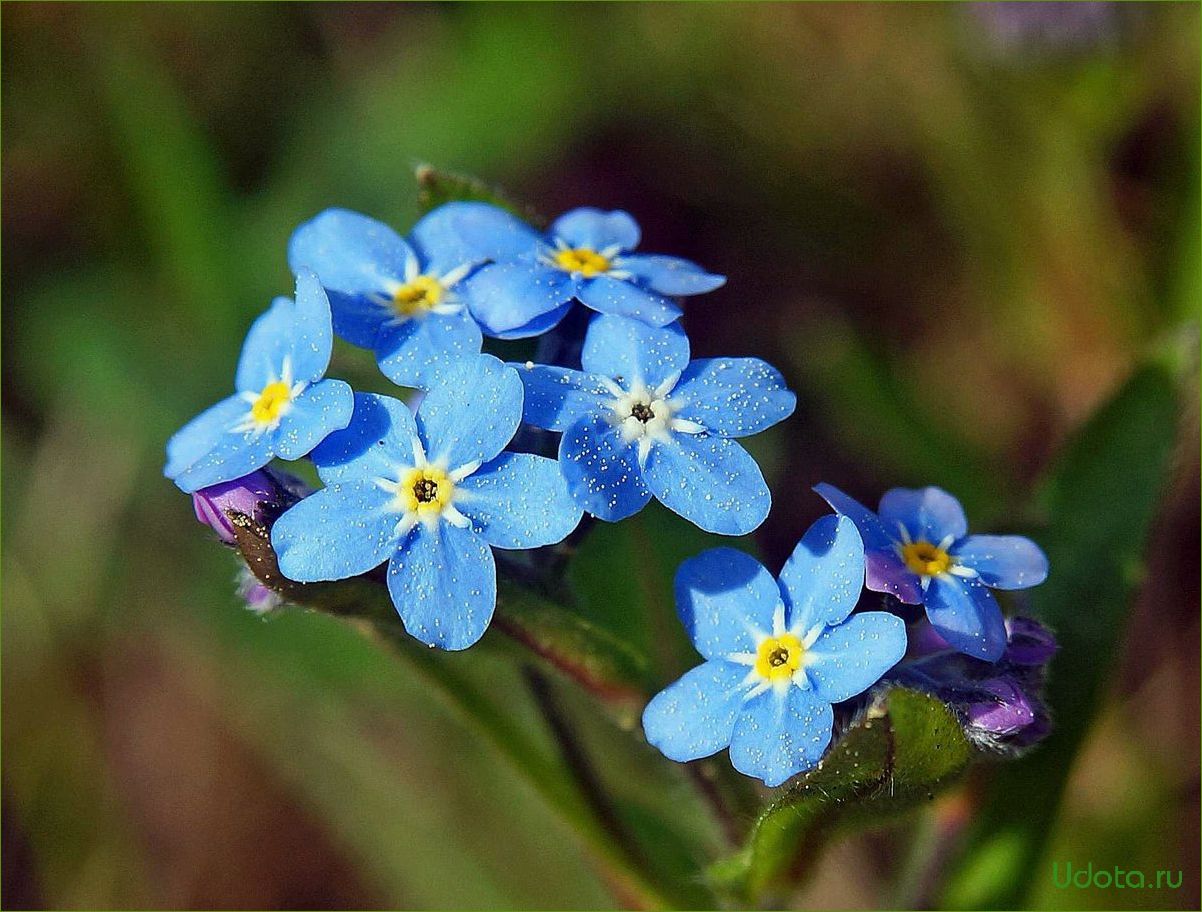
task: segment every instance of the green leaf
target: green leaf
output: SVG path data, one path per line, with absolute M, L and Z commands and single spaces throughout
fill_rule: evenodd
M 1052 566 L 1048 581 L 1031 594 L 1036 614 L 1055 631 L 1061 645 L 1046 694 L 1057 728 L 1033 754 L 998 771 L 963 855 L 946 886 L 945 903 L 955 907 L 1013 908 L 1024 906 L 1036 867 L 1054 824 L 1067 775 L 1095 715 L 1100 695 L 1113 670 L 1118 641 L 1138 579 L 1146 538 L 1164 484 L 1178 424 L 1179 400 L 1176 375 L 1182 364 L 1151 363 L 1134 374 L 1119 391 L 1076 435 L 1048 477 L 1042 500 L 1050 525 L 1039 538 Z
M 932 799 L 937 791 L 954 781 L 967 765 L 973 753 L 953 712 L 938 700 L 919 692 L 897 688 L 877 697 L 862 718 L 845 731 L 826 758 L 758 816 L 745 847 L 739 853 L 711 867 L 710 874 L 717 887 L 742 902 L 758 902 L 766 892 L 792 881 L 814 854 L 823 837 L 838 825 L 873 825 Z
M 438 170 L 428 164 L 421 164 L 414 170 L 418 186 L 417 202 L 419 214 L 423 215 L 446 203 L 460 201 L 481 201 L 500 207 L 522 218 L 529 218 L 530 214 L 508 198 L 501 190 L 475 178 Z

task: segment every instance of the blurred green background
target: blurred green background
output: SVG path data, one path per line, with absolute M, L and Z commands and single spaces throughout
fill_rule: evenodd
M 331 619 L 308 614 L 259 620 L 237 604 L 234 559 L 194 522 L 190 502 L 160 476 L 163 443 L 173 429 L 228 390 L 242 333 L 272 296 L 291 290 L 284 249 L 292 227 L 328 205 L 356 208 L 405 229 L 415 216 L 414 164 L 424 161 L 489 179 L 547 215 L 581 204 L 630 209 L 643 224 L 646 249 L 683 254 L 730 278 L 724 290 L 690 301 L 685 324 L 700 355 L 759 355 L 781 367 L 800 396 L 797 416 L 753 442 L 777 501 L 755 544 L 774 567 L 824 506 L 808 489 L 822 478 L 871 500 L 891 485 L 939 483 L 962 496 L 975 528 L 1038 527 L 1030 490 L 1063 442 L 1150 351 L 1165 347 L 1198 312 L 1199 18 L 1196 4 L 740 4 L 734 5 L 28 4 L 3 7 L 3 904 L 7 907 L 615 907 L 630 901 L 561 817 L 418 672 Z M 1031 902 L 1060 908 L 1199 906 L 1198 438 L 1196 387 L 1187 404 L 1120 655 L 1099 657 L 1103 702 L 1074 764 Z M 908 829 L 836 840 L 792 902 L 798 906 L 874 907 L 896 893 L 899 842 L 967 817 L 993 772 L 987 766 Z M 1178 891 L 1060 891 L 1051 886 L 1050 859 L 1184 872 Z M 629 764 L 621 785 L 629 802 L 672 806 L 704 845 L 721 842 L 715 826 L 652 757 Z M 448 659 L 547 745 L 514 663 L 471 654 Z M 673 622 L 670 603 L 651 592 L 637 637 L 654 653 Z M 382 389 L 367 360 L 340 349 L 334 372 Z M 586 610 L 622 613 L 597 579 Z M 665 680 L 685 658 L 660 648 Z M 570 707 L 587 724 L 591 704 L 581 696 Z

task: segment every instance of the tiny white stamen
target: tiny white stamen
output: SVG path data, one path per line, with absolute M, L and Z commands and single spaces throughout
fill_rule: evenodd
M 411 253 L 408 254 L 404 268 L 404 277 L 406 283 L 411 283 L 421 274 L 420 265 L 416 257 Z
M 783 602 L 778 602 L 774 608 L 773 619 L 773 636 L 777 638 L 781 637 L 786 632 L 785 627 L 785 607 Z
M 458 483 L 471 475 L 479 469 L 482 463 L 478 460 L 465 464 L 454 470 L 448 473 L 448 476 L 453 482 Z
M 474 264 L 470 263 L 465 263 L 449 271 L 439 278 L 440 283 L 444 289 L 449 289 L 463 279 L 472 269 Z
M 452 525 L 458 528 L 467 528 L 470 524 L 470 520 L 465 516 L 452 504 L 449 504 L 443 508 L 442 517 Z
M 703 433 L 706 429 L 704 425 L 688 419 L 672 419 L 670 426 L 673 431 L 693 435 Z
M 681 376 L 680 372 L 675 372 L 664 380 L 660 385 L 656 387 L 653 394 L 656 399 L 665 399 L 671 391 L 675 387 Z

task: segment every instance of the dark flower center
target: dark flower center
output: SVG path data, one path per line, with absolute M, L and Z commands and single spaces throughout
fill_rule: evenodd
M 427 478 L 423 478 L 415 482 L 413 488 L 413 492 L 416 499 L 421 503 L 430 503 L 437 499 L 438 493 L 438 484 L 434 480 Z
M 633 417 L 644 423 L 648 422 L 654 418 L 654 414 L 649 405 L 642 403 L 637 403 L 632 406 L 631 413 Z
M 789 650 L 785 648 L 779 647 L 772 651 L 768 657 L 768 663 L 773 667 L 779 667 L 784 665 L 788 662 L 789 656 Z

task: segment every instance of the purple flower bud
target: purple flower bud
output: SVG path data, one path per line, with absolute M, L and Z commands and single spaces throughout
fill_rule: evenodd
M 1014 734 L 1034 722 L 1035 713 L 1026 695 L 1012 679 L 997 678 L 979 683 L 979 696 L 983 699 L 967 704 L 964 710 L 968 725 L 994 735 L 1004 736 Z
M 248 609 L 257 615 L 264 615 L 280 607 L 284 602 L 281 596 L 260 582 L 247 567 L 242 567 L 239 573 L 238 584 L 238 594 L 245 602 Z
M 908 655 L 890 674 L 890 678 L 904 685 L 926 691 L 948 703 L 960 716 L 967 736 L 981 748 L 1010 753 L 1037 743 L 1050 731 L 1050 718 L 1040 698 L 1046 666 L 1059 647 L 1052 633 L 1033 619 L 1017 617 L 1006 620 L 1007 646 L 998 662 L 990 663 L 960 654 L 944 641 L 924 620 L 910 626 Z
M 307 495 L 310 491 L 302 481 L 288 474 L 264 468 L 244 477 L 198 490 L 192 495 L 195 513 L 198 521 L 211 527 L 222 541 L 231 545 L 235 543 L 234 527 L 228 514 L 232 512 L 245 514 L 260 521 L 265 520 L 267 513 L 280 510 Z
M 1006 622 L 1008 644 L 1002 659 L 1004 663 L 1027 666 L 1043 666 L 1047 664 L 1058 649 L 1058 644 L 1050 631 L 1034 620 L 1022 617 L 1008 618 Z

